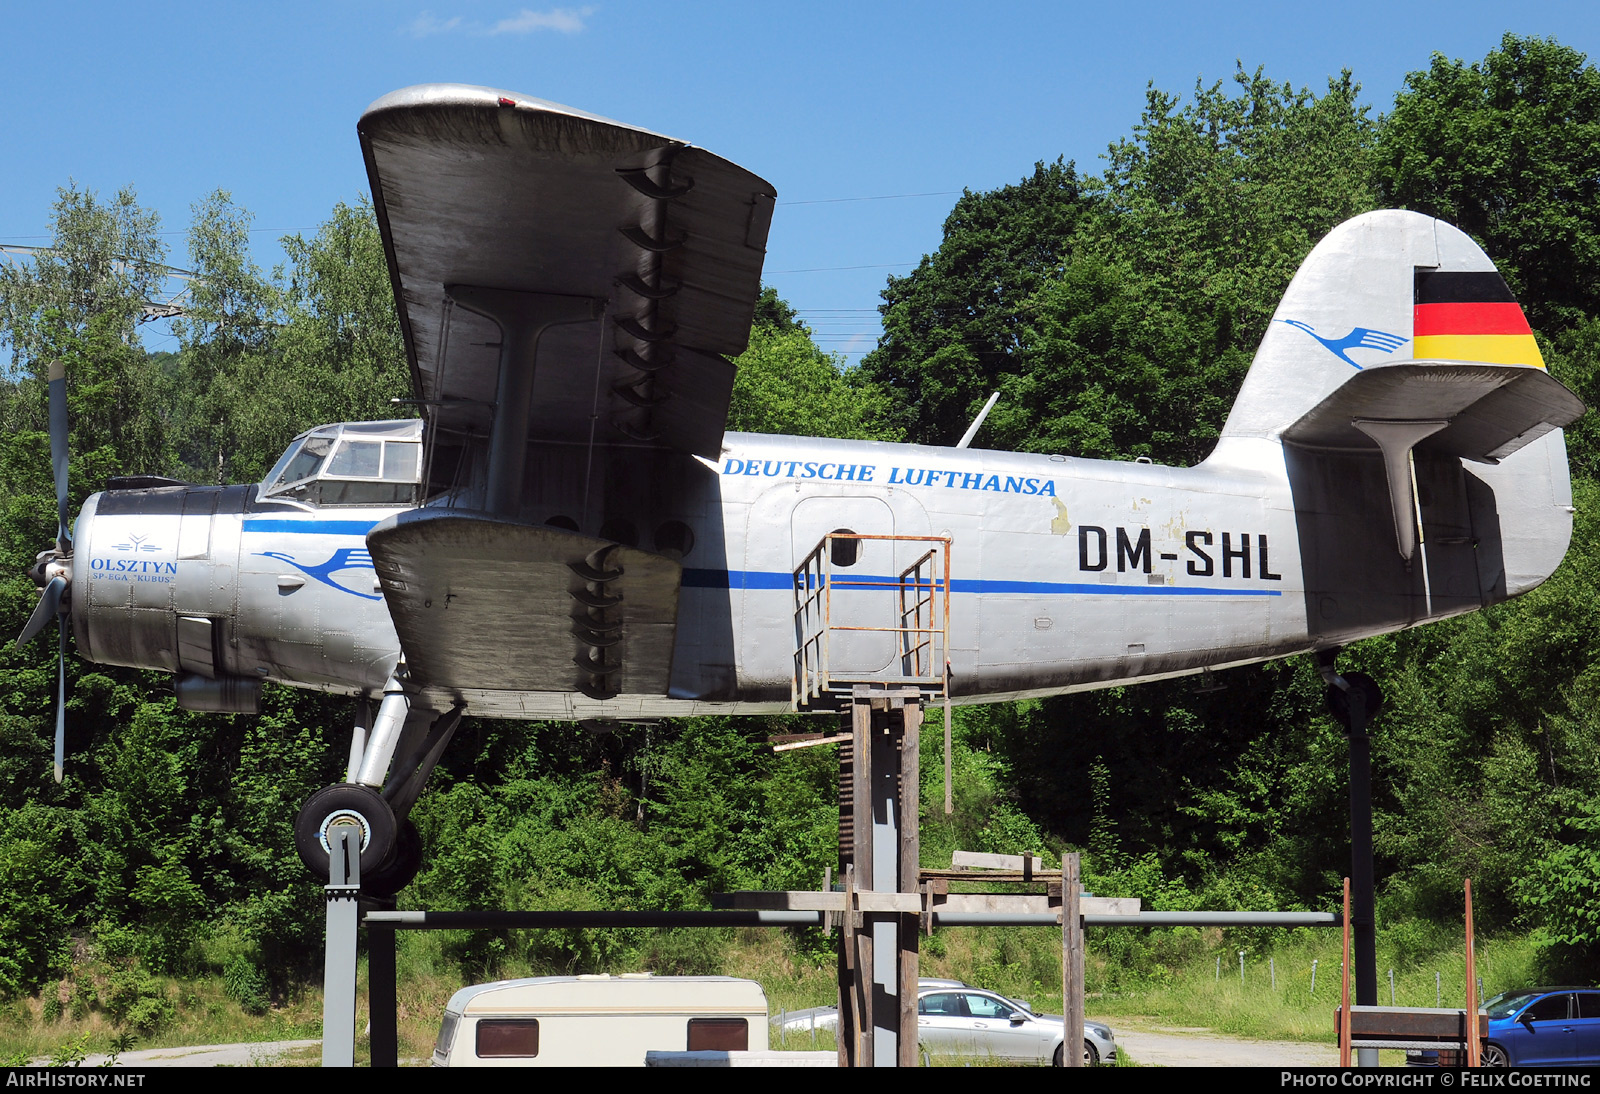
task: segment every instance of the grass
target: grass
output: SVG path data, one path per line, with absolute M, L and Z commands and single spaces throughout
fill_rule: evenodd
M 1339 935 L 1334 932 L 1298 931 L 1281 938 L 1269 954 L 1246 952 L 1244 981 L 1240 982 L 1237 947 L 1218 932 L 1191 932 L 1171 944 L 1168 963 L 1152 962 L 1146 945 L 1141 970 L 1117 958 L 1131 949 L 1104 929 L 1089 932 L 1087 1013 L 1118 1028 L 1191 1028 L 1242 1038 L 1334 1043 L 1332 1013 L 1339 1000 Z M 1059 932 L 1048 928 L 956 928 L 923 939 L 921 975 L 961 979 L 1028 1002 L 1038 1012 L 1061 1013 Z M 225 993 L 221 975 L 185 980 L 152 978 L 171 1005 L 173 1019 L 158 1031 L 138 1038 L 134 1048 L 289 1040 L 320 1037 L 321 985 L 301 985 L 261 1015 L 250 1015 Z M 799 945 L 784 932 L 744 928 L 706 941 L 705 969 L 761 982 L 773 1014 L 834 1003 L 836 990 L 835 960 L 819 940 Z M 123 1029 L 91 1002 L 96 987 L 93 968 L 82 967 L 48 993 L 0 1006 L 0 1057 L 47 1057 L 86 1034 L 90 1052 L 104 1052 Z M 471 978 L 460 972 L 439 935 L 402 935 L 397 992 L 400 1056 L 420 1063 L 428 1060 L 447 999 Z M 1444 1006 L 1460 1006 L 1464 997 L 1464 956 L 1445 934 L 1431 937 L 1432 947 L 1401 931 L 1379 941 L 1380 1002 L 1389 1002 L 1387 970 L 1395 967 L 1396 1002 L 1403 1006 L 1435 1006 L 1435 972 L 1439 973 Z M 1535 950 L 1529 938 L 1480 941 L 1478 967 L 1486 995 L 1533 982 Z M 358 982 L 357 1063 L 369 1060 L 365 1030 L 368 1012 L 364 961 Z M 774 1039 L 773 1048 L 810 1050 L 813 1038 L 807 1032 Z M 500 977 L 550 973 L 509 960 L 496 971 Z M 314 1048 L 275 1063 L 316 1064 L 320 1056 Z M 818 1030 L 816 1049 L 834 1048 L 833 1034 Z M 1310 990 L 1311 961 L 1318 963 L 1315 993 Z M 1272 985 L 1268 956 L 1277 974 Z
M 1237 950 L 1195 957 L 1163 980 L 1145 986 L 1101 993 L 1088 1001 L 1090 1012 L 1116 1025 L 1119 1021 L 1205 1030 L 1246 1038 L 1335 1043 L 1333 1014 L 1340 1001 L 1340 942 L 1337 934 L 1330 932 L 1278 947 L 1269 955 L 1246 955 L 1244 980 L 1240 980 Z M 1466 998 L 1464 952 L 1445 950 L 1403 959 L 1385 949 L 1379 940 L 1379 1003 L 1390 1002 L 1388 970 L 1395 969 L 1395 1005 L 1417 1007 L 1462 1007 Z M 1480 942 L 1477 963 L 1485 996 L 1532 982 L 1535 948 L 1524 938 Z M 1311 984 L 1312 960 L 1318 962 L 1315 992 Z M 1220 977 L 1215 958 L 1222 957 Z

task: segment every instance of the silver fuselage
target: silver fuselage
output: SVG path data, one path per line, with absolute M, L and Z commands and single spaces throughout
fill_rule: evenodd
M 676 456 L 675 489 L 637 500 L 652 522 L 679 521 L 694 534 L 682 567 L 669 692 L 593 699 L 567 691 L 458 690 L 431 698 L 487 716 L 555 719 L 775 712 L 790 709 L 796 645 L 794 571 L 828 532 L 948 539 L 950 681 L 958 704 L 1060 693 L 1284 656 L 1463 612 L 1525 592 L 1555 568 L 1571 536 L 1571 501 L 1561 434 L 1555 431 L 1494 467 L 1418 455 L 1424 553 L 1408 567 L 1396 552 L 1381 463 L 1372 455 L 1305 456 L 1273 440 L 1230 439 L 1197 468 L 1177 468 L 1056 456 L 728 433 L 719 462 Z M 376 692 L 402 654 L 364 537 L 395 508 L 321 508 L 259 499 L 256 486 L 107 492 L 90 498 L 78 520 L 71 617 L 80 650 L 89 660 L 183 673 L 238 676 L 348 694 Z M 890 582 L 927 546 L 923 540 L 864 540 L 851 576 Z M 894 634 L 864 630 L 839 636 L 834 657 L 869 674 L 897 657 Z M 834 623 L 887 627 L 894 620 L 888 591 L 840 590 Z M 557 483 L 545 514 L 536 480 L 525 519 L 542 524 L 563 508 Z M 600 521 L 581 516 L 583 534 L 597 535 Z

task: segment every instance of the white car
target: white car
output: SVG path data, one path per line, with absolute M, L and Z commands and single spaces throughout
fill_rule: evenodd
M 919 1045 L 929 1056 L 987 1056 L 1014 1062 L 1051 1063 L 1059 1067 L 1063 1062 L 1064 1017 L 1036 1014 L 1024 1004 L 956 980 L 923 979 L 919 981 L 918 1006 Z M 837 1007 L 827 1006 L 780 1014 L 773 1021 L 783 1032 L 803 1034 L 811 1030 L 833 1030 L 837 1024 Z M 1084 1063 L 1089 1066 L 1116 1061 L 1116 1047 L 1112 1030 L 1103 1023 L 1084 1021 Z

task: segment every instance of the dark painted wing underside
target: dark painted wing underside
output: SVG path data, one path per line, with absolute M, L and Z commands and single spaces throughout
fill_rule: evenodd
M 727 161 L 677 140 L 539 100 L 464 85 L 424 85 L 387 95 L 367 110 L 359 127 L 419 399 L 429 401 L 428 415 L 447 431 L 486 433 L 497 385 L 498 331 L 492 322 L 447 304 L 445 285 L 460 284 L 606 300 L 604 319 L 551 329 L 540 346 L 529 439 L 588 443 L 593 419 L 599 444 L 643 444 L 717 455 L 735 370 L 723 359 L 747 345 L 775 193 L 769 183 Z

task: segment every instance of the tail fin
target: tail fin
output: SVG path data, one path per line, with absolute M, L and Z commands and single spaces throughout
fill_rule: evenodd
M 1389 210 L 1365 214 L 1338 226 L 1309 254 L 1287 290 L 1258 350 L 1214 455 L 1224 464 L 1266 442 L 1281 443 L 1296 515 L 1311 631 L 1321 643 L 1343 641 L 1467 610 L 1526 591 L 1544 580 L 1561 560 L 1571 536 L 1571 499 L 1561 427 L 1584 412 L 1583 403 L 1549 376 L 1524 314 L 1488 257 L 1468 236 L 1448 224 L 1412 212 Z
M 1463 232 L 1444 222 L 1409 211 L 1385 210 L 1360 215 L 1336 227 L 1311 251 L 1292 280 L 1268 328 L 1223 431 L 1223 437 L 1276 437 L 1360 371 L 1419 360 L 1450 360 L 1544 368 L 1543 360 L 1521 309 L 1488 256 Z

